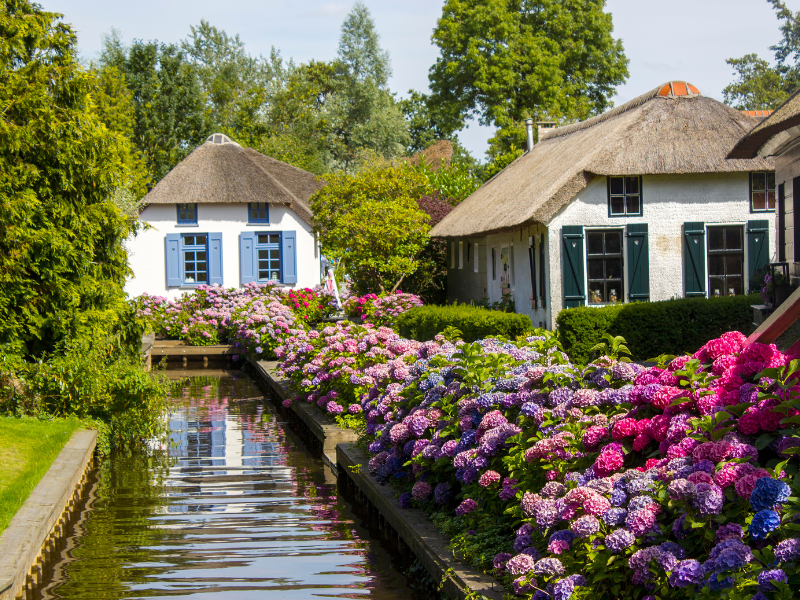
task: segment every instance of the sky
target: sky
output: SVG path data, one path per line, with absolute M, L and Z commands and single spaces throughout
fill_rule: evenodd
M 734 77 L 725 59 L 755 53 L 768 60 L 774 56 L 768 48 L 779 40 L 779 24 L 767 0 L 606 0 L 607 10 L 613 14 L 614 36 L 621 39 L 629 62 L 629 80 L 619 88 L 613 100 L 616 106 L 675 78 L 693 83 L 705 95 L 722 100 L 722 90 Z M 132 3 L 115 0 L 38 0 L 46 10 L 62 13 L 77 33 L 81 55 L 92 59 L 101 48 L 102 35 L 116 27 L 126 42 L 137 39 L 177 42 L 187 37 L 191 27 L 204 19 L 231 35 L 238 33 L 250 54 L 268 56 L 273 45 L 285 57 L 300 63 L 312 59 L 328 61 L 336 56 L 341 24 L 354 3 L 319 0 L 138 0 Z M 432 0 L 364 0 L 374 19 L 383 47 L 390 52 L 393 72 L 389 87 L 402 96 L 412 89 L 428 91 L 428 71 L 439 55 L 430 38 L 444 2 Z M 473 123 L 458 138 L 476 158 L 482 159 L 494 129 Z M 786 5 L 794 11 L 800 10 L 800 0 L 787 0 Z

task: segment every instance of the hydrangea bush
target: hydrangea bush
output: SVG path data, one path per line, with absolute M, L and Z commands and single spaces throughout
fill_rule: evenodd
M 349 297 L 344 303 L 345 314 L 352 320 L 356 322 L 369 322 L 376 326 L 384 326 L 393 327 L 398 316 L 412 308 L 423 305 L 421 298 L 414 294 L 398 291 L 380 296 L 371 293 L 360 297 Z
M 570 364 L 551 335 L 546 333 L 515 342 L 487 339 L 471 344 L 446 342 L 443 338 L 421 344 L 404 341 L 387 329 L 351 326 L 331 327 L 317 337 L 289 336 L 279 351 L 285 370 L 307 397 L 332 413 L 345 412 L 362 418 L 371 456 L 368 467 L 379 482 L 399 486 L 401 506 L 418 506 L 452 515 L 460 528 L 460 540 L 485 539 L 501 525 L 505 535 L 495 542 L 494 556 L 476 560 L 497 573 L 520 596 L 563 600 L 573 597 L 678 598 L 691 595 L 763 600 L 789 598 L 800 586 L 800 525 L 795 494 L 796 453 L 800 452 L 797 360 L 778 351 L 774 345 L 745 344 L 744 335 L 733 332 L 709 342 L 692 356 L 661 357 L 659 365 L 647 368 L 606 356 L 585 368 Z

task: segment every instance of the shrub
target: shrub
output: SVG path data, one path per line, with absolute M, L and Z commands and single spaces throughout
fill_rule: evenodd
M 679 355 L 694 352 L 709 340 L 718 337 L 726 331 L 752 331 L 752 312 L 751 305 L 759 303 L 757 295 L 708 299 L 702 298 L 679 299 L 659 302 L 638 303 L 601 307 L 581 307 L 562 310 L 556 319 L 559 339 L 573 362 L 586 365 L 592 357 L 591 348 L 601 341 L 605 333 L 626 338 L 634 360 L 643 360 L 663 354 Z
M 512 339 L 531 331 L 533 327 L 529 317 L 523 314 L 505 313 L 474 306 L 453 304 L 444 306 L 425 306 L 412 309 L 398 317 L 396 324 L 399 335 L 420 341 L 432 340 L 439 333 L 451 326 L 461 331 L 463 339 L 470 342 L 486 337 L 501 336 Z

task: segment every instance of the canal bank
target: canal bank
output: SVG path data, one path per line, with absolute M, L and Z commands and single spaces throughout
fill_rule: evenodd
M 88 473 L 92 467 L 97 435 L 96 430 L 80 430 L 75 432 L 0 537 L 0 600 L 13 600 L 28 593 L 40 583 L 43 570 L 53 558 L 64 532 L 84 494 Z

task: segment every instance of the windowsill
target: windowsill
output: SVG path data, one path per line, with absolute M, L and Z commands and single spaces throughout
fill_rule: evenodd
M 631 217 L 638 218 L 643 216 L 643 213 L 640 213 L 636 214 L 608 214 L 609 218 L 629 218 Z
M 184 228 L 199 227 L 199 224 L 195 223 L 196 224 L 180 224 L 180 223 L 175 226 L 179 228 Z
M 765 214 L 774 213 L 777 211 L 774 209 L 752 209 L 751 207 L 751 211 L 750 209 L 751 214 Z
M 258 227 L 269 226 L 272 224 L 268 222 L 258 223 L 254 223 L 248 222 L 246 225 L 250 227 Z

